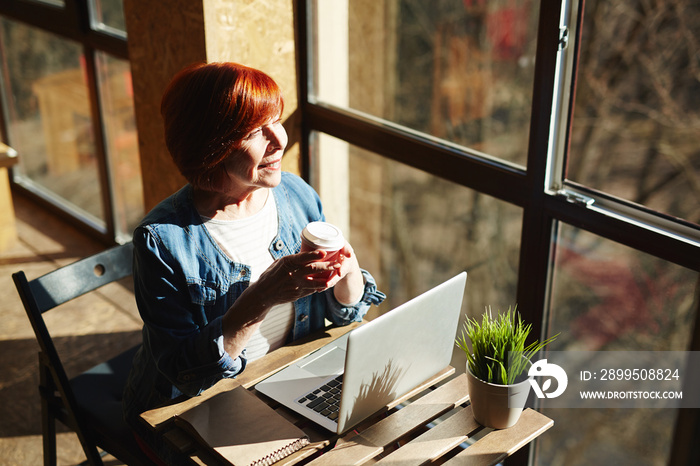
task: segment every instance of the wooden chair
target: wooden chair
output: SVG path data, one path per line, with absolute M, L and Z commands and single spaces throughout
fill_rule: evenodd
M 13 274 L 13 279 L 40 346 L 39 360 L 44 460 L 45 465 L 56 465 L 56 419 L 76 432 L 89 464 L 103 465 L 102 456 L 107 452 L 129 465 L 144 465 L 153 464 L 139 447 L 131 431 L 123 420 L 121 402 L 123 390 L 137 346 L 69 380 L 66 372 L 44 320 L 43 313 L 107 284 L 131 275 L 133 245 L 129 243 L 102 252 L 28 281 L 23 271 Z

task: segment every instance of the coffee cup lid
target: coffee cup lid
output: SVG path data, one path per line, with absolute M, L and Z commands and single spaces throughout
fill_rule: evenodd
M 321 249 L 336 250 L 341 248 L 346 244 L 341 230 L 337 227 L 329 223 L 323 222 L 310 222 L 305 228 L 302 233 L 303 238 L 316 247 Z

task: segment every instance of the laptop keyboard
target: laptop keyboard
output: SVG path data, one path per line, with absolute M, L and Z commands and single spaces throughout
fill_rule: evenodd
M 327 382 L 321 386 L 298 399 L 297 402 L 315 411 L 331 420 L 336 421 L 338 416 L 341 390 L 342 387 L 343 373 L 335 378 Z

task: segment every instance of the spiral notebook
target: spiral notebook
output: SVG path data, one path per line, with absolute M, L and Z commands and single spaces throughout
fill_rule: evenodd
M 270 465 L 299 450 L 310 443 L 305 433 L 243 387 L 239 387 L 217 394 L 206 402 L 193 407 L 174 417 L 174 423 L 190 434 L 195 440 L 218 456 L 236 466 L 261 465 Z

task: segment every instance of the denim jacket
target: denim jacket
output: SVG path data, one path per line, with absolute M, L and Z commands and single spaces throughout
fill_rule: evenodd
M 230 260 L 209 234 L 193 204 L 192 187 L 188 185 L 161 203 L 145 217 L 134 233 L 134 272 L 135 294 L 139 310 L 144 322 L 142 347 L 136 356 L 124 395 L 125 416 L 131 425 L 139 414 L 180 395 L 195 396 L 223 378 L 236 377 L 246 366 L 245 351 L 234 359 L 223 348 L 222 317 L 249 284 L 250 267 Z M 274 259 L 300 252 L 300 233 L 307 223 L 324 219 L 320 199 L 314 190 L 300 178 L 289 173 L 283 173 L 281 183 L 273 189 L 278 213 L 278 234 L 269 249 Z M 344 307 L 335 299 L 332 289 L 300 299 L 294 303 L 295 317 L 291 339 L 295 340 L 323 327 L 325 318 L 338 326 L 361 320 L 371 304 L 380 304 L 386 296 L 377 290 L 374 279 L 364 269 L 365 291 L 359 303 L 351 307 Z

